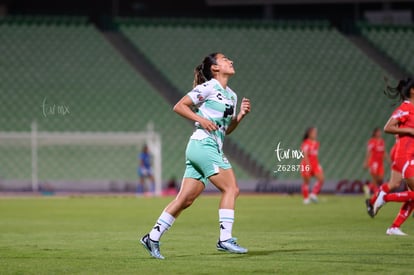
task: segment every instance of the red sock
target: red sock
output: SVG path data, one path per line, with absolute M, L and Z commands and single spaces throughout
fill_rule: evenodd
M 414 200 L 414 192 L 412 191 L 406 191 L 404 192 L 403 192 L 387 194 L 384 197 L 384 201 L 389 202 L 391 201 L 396 202 L 405 202 L 409 201 Z
M 312 192 L 312 194 L 316 195 L 319 194 L 320 191 L 322 187 L 323 183 L 319 181 L 317 181 L 314 186 Z
M 413 210 L 414 206 L 414 202 L 405 202 L 402 206 L 391 227 L 395 227 L 399 228 L 406 220 L 409 217 Z
M 307 199 L 309 195 L 309 188 L 308 184 L 302 184 L 302 188 L 301 186 L 303 197 L 305 199 Z
M 390 191 L 390 187 L 389 189 L 388 183 L 386 183 L 382 184 L 379 188 L 379 191 L 378 189 L 371 198 L 370 201 L 371 205 L 374 205 L 375 201 L 377 198 L 380 191 L 383 191 L 388 194 Z
M 390 191 L 390 189 L 388 183 L 385 183 L 380 186 L 380 191 L 384 191 L 385 193 L 389 193 Z

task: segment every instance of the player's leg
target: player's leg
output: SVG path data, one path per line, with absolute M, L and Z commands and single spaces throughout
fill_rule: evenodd
M 381 207 L 387 202 L 393 201 L 394 202 L 405 202 L 409 201 L 414 200 L 414 192 L 412 191 L 408 191 L 396 193 L 392 193 L 388 194 L 382 191 L 381 191 L 378 196 L 374 204 L 374 214 L 376 214 Z M 414 190 L 414 166 L 411 161 L 407 161 L 405 164 L 401 174 L 405 181 L 409 189 L 410 190 Z
M 378 192 L 378 190 L 382 183 L 383 179 L 381 175 L 377 174 L 373 174 L 372 176 L 372 180 L 370 188 L 372 194 L 374 194 Z
M 184 178 L 182 182 L 180 190 L 175 199 L 166 207 L 157 220 L 155 224 L 150 233 L 144 236 L 141 240 L 141 242 L 153 258 L 164 259 L 164 257 L 160 254 L 159 245 L 159 241 L 161 237 L 173 224 L 175 220 L 183 210 L 190 206 L 194 201 L 201 193 L 205 188 L 204 183 L 200 181 L 192 178 Z
M 145 181 L 142 169 L 138 167 L 137 172 L 139 178 L 139 182 L 137 188 L 137 194 L 144 194 L 145 190 Z
M 400 185 L 403 177 L 402 176 L 402 171 L 404 166 L 406 162 L 404 159 L 394 159 L 392 163 L 390 181 L 387 183 L 383 183 L 380 187 L 378 191 L 371 197 L 370 202 L 373 206 L 378 196 L 381 191 L 387 194 L 391 191 L 397 189 Z
M 179 192 L 174 200 L 168 204 L 164 211 L 168 212 L 171 215 L 176 218 L 180 215 L 182 211 L 192 205 L 196 198 L 201 194 L 205 187 L 204 183 L 202 181 L 191 178 L 183 178 L 181 186 Z
M 371 217 L 375 216 L 380 207 L 384 204 L 384 203 L 383 199 L 377 203 L 378 209 L 375 209 L 375 203 L 377 202 L 379 195 L 383 196 L 387 194 L 391 191 L 394 190 L 399 187 L 402 181 L 402 174 L 395 169 L 391 169 L 391 176 L 389 182 L 381 185 L 378 192 L 372 196 L 369 203 L 372 207 L 372 211 L 370 213 L 368 208 L 368 213 Z
M 302 176 L 303 181 L 301 187 L 302 194 L 303 198 L 303 202 L 304 204 L 308 204 L 310 203 L 309 192 L 309 185 L 311 178 L 310 174 L 308 173 L 303 173 Z
M 394 220 L 392 226 L 387 229 L 386 234 L 389 235 L 396 235 L 403 236 L 408 235 L 399 229 L 402 225 L 407 219 L 411 214 L 414 208 L 414 202 L 412 201 L 407 201 L 409 202 L 404 202 L 399 212 Z
M 366 198 L 369 198 L 371 195 L 377 193 L 373 191 L 373 186 L 377 185 L 376 184 L 377 178 L 376 180 L 377 170 L 377 162 L 370 162 L 369 165 L 369 170 L 371 178 L 371 180 L 364 185 L 364 191 Z
M 385 194 L 383 197 L 384 202 L 405 202 L 409 201 L 414 200 L 414 192 L 412 191 L 404 191 L 404 192 Z M 411 178 L 406 178 L 405 180 L 408 186 L 409 190 L 413 190 L 414 188 L 414 177 L 409 177 Z M 380 193 L 379 198 L 381 195 Z M 378 201 L 379 197 L 377 200 Z
M 233 170 L 231 168 L 227 169 L 219 168 L 219 173 L 213 175 L 209 177 L 210 182 L 218 188 L 222 192 L 219 209 L 220 236 L 217 245 L 217 249 L 221 251 L 227 251 L 233 253 L 247 253 L 248 250 L 238 245 L 235 238 L 233 238 L 232 234 L 232 230 L 234 221 L 235 205 L 235 201 L 239 194 L 239 190 Z
M 317 180 L 314 186 L 310 195 L 310 197 L 311 201 L 316 202 L 318 202 L 318 200 L 317 196 L 320 192 L 324 182 L 324 175 L 323 170 L 319 167 L 315 173 L 315 176 Z

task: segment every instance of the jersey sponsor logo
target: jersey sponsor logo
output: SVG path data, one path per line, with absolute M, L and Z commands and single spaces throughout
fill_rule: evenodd
M 397 110 L 397 111 L 393 117 L 396 118 L 400 118 L 409 114 L 409 112 L 405 111 L 405 112 L 401 110 Z
M 225 104 L 226 108 L 223 114 L 223 118 L 227 118 L 228 116 L 232 116 L 234 112 L 234 107 L 228 104 Z
M 220 100 L 223 100 L 223 97 L 221 93 L 217 93 L 216 97 Z

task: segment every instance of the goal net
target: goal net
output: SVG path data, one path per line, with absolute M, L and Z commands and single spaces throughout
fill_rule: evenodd
M 152 168 L 155 180 L 155 194 L 160 195 L 162 190 L 161 143 L 161 136 L 153 131 L 151 124 L 145 132 L 50 132 L 38 131 L 35 123 L 33 123 L 31 132 L 0 132 L 0 190 L 21 191 L 83 191 L 136 192 L 139 182 L 137 171 L 139 163 L 139 155 L 144 145 L 148 146 L 152 161 Z M 146 182 L 148 190 L 150 182 Z

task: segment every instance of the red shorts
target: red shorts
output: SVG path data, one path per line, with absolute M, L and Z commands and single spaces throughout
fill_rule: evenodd
M 411 178 L 414 177 L 414 160 L 407 160 L 404 158 L 398 158 L 393 162 L 392 167 L 392 169 L 396 171 L 401 173 L 403 179 L 407 178 Z
M 373 175 L 382 177 L 384 174 L 384 168 L 383 161 L 373 161 L 369 163 L 369 170 L 372 176 Z
M 301 173 L 302 177 L 312 177 L 324 171 L 319 163 L 316 163 L 306 164 L 302 162 L 301 165 Z

